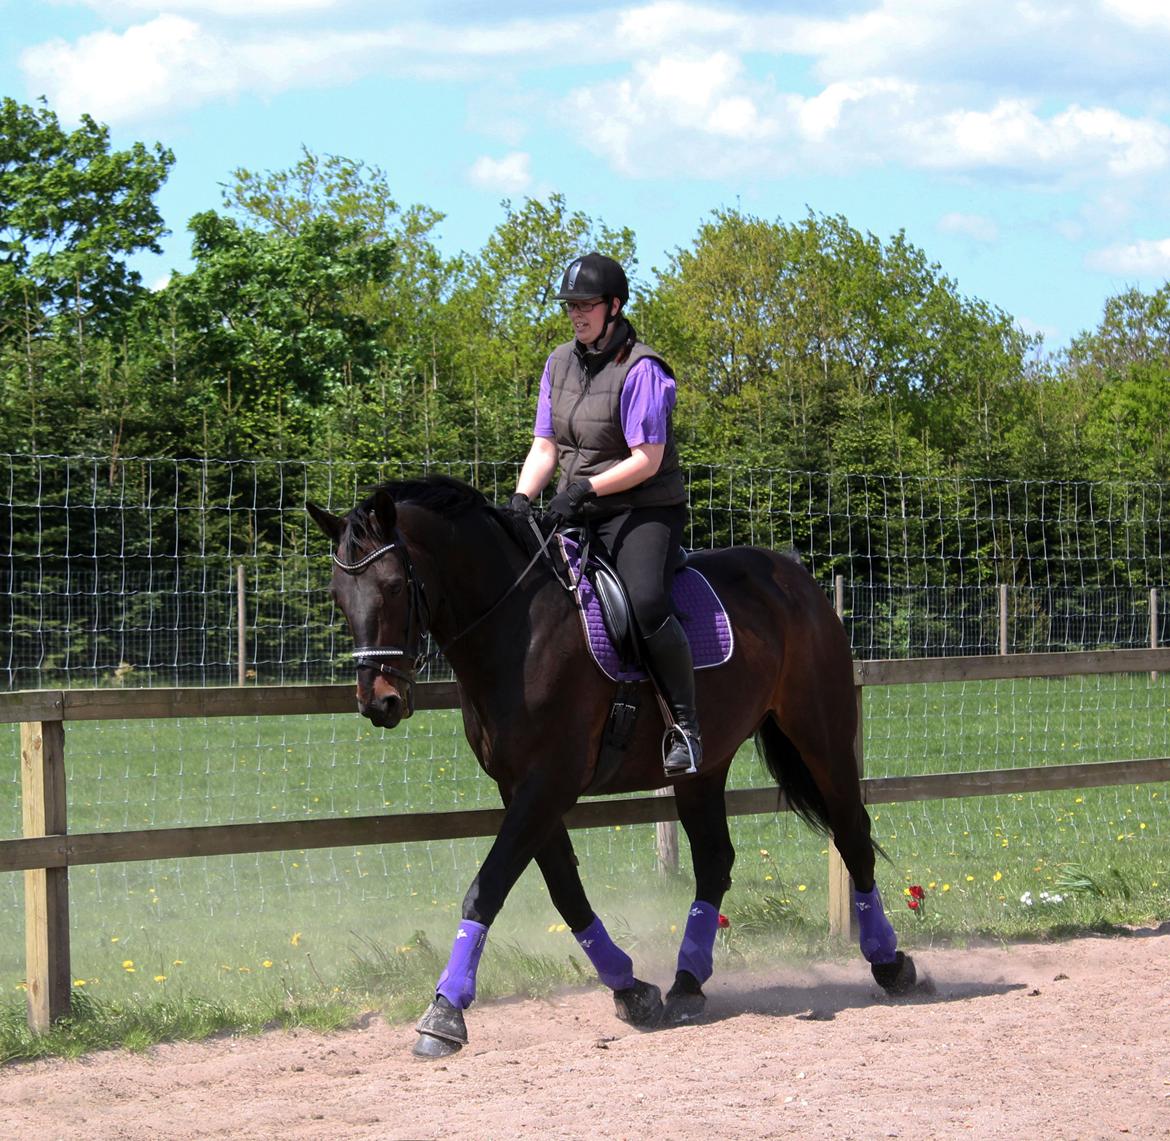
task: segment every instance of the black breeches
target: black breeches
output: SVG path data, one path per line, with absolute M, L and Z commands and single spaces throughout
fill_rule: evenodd
M 673 612 L 670 600 L 670 586 L 683 536 L 687 514 L 685 504 L 667 507 L 639 507 L 610 518 L 590 522 L 591 533 L 604 547 L 626 587 L 637 626 L 643 636 L 658 630 Z

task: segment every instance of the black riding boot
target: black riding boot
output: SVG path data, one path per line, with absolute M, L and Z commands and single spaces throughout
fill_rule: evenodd
M 690 646 L 678 619 L 671 615 L 654 634 L 642 638 L 646 667 L 668 706 L 674 723 L 669 731 L 669 747 L 664 749 L 664 770 L 666 775 L 672 776 L 695 772 L 701 763 L 702 749 L 696 709 L 694 669 Z

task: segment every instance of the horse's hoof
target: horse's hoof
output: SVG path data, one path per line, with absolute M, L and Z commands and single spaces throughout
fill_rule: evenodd
M 437 995 L 415 1027 L 420 1037 L 412 1051 L 415 1057 L 424 1058 L 445 1057 L 457 1052 L 468 1042 L 466 1027 L 462 1011 L 442 995 Z
M 463 1044 L 458 1042 L 436 1037 L 424 1032 L 419 1032 L 417 1040 L 411 1051 L 413 1056 L 418 1059 L 429 1060 L 448 1057 L 458 1052 L 462 1049 Z
M 899 950 L 891 963 L 873 963 L 871 967 L 874 978 L 885 991 L 892 995 L 900 995 L 908 993 L 913 987 L 917 978 L 916 970 L 913 959 Z
M 697 979 L 688 971 L 678 971 L 674 983 L 667 994 L 662 1015 L 663 1022 L 669 1025 L 678 1025 L 697 1019 L 705 1009 L 706 997 Z
M 660 988 L 656 985 L 635 979 L 634 986 L 614 991 L 615 1012 L 618 1018 L 637 1027 L 651 1027 L 658 1024 L 662 1016 L 663 1008 Z

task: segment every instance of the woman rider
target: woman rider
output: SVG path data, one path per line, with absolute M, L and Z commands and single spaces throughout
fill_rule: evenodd
M 647 666 L 674 719 L 663 764 L 668 777 L 695 771 L 701 760 L 701 743 L 696 711 L 694 674 L 690 646 L 670 603 L 671 580 L 686 521 L 686 493 L 671 426 L 676 389 L 672 370 L 655 351 L 641 342 L 622 312 L 630 294 L 626 275 L 619 262 L 595 252 L 577 258 L 566 268 L 557 297 L 567 310 L 576 337 L 551 353 L 541 378 L 533 442 L 521 471 L 510 507 L 526 513 L 559 465 L 559 487 L 545 514 L 556 521 L 587 524 L 594 539 L 601 542 L 626 586 Z

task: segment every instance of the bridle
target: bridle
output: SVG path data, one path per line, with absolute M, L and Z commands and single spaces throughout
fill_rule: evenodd
M 390 542 L 376 548 L 354 562 L 345 562 L 334 552 L 332 558 L 336 567 L 353 577 L 359 575 L 390 552 L 399 550 L 408 592 L 408 610 L 405 646 L 359 646 L 350 655 L 359 669 L 370 669 L 405 683 L 406 716 L 410 716 L 414 708 L 414 687 L 417 675 L 431 656 L 422 649 L 422 639 L 428 632 L 430 611 L 423 585 L 416 572 L 406 542 L 400 531 L 395 527 Z M 577 582 L 564 583 L 548 552 L 553 532 L 542 534 L 534 519 L 529 519 L 537 540 L 537 551 L 498 600 L 438 649 L 441 654 L 495 613 L 541 559 L 549 562 L 555 580 L 570 593 L 576 590 Z
M 335 567 L 352 576 L 359 575 L 390 552 L 399 551 L 406 584 L 408 611 L 404 646 L 360 645 L 350 655 L 359 670 L 368 669 L 405 683 L 406 716 L 411 716 L 414 708 L 414 687 L 417 675 L 425 664 L 429 655 L 422 648 L 422 640 L 427 631 L 429 612 L 421 581 L 418 577 L 404 539 L 396 527 L 390 542 L 376 548 L 355 562 L 344 562 L 335 551 L 332 556 Z

